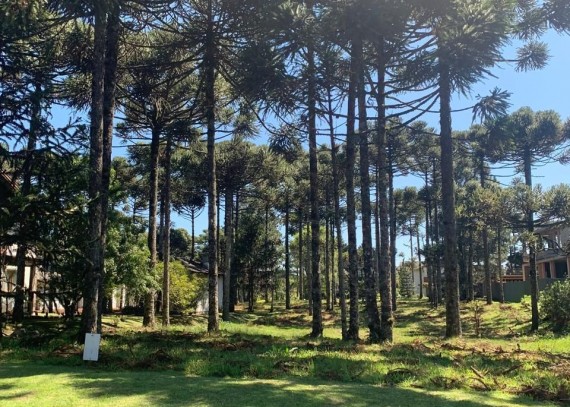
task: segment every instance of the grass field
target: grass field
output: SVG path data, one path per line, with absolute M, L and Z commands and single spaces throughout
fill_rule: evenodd
M 2 342 L 0 353 L 0 404 L 7 400 L 11 405 L 181 405 L 204 406 L 232 405 L 249 406 L 375 405 L 384 406 L 528 406 L 567 402 L 570 398 L 570 337 L 549 335 L 546 331 L 534 336 L 527 336 L 528 323 L 527 312 L 518 305 L 469 306 L 463 310 L 464 338 L 450 341 L 443 340 L 443 310 L 430 310 L 426 303 L 415 300 L 401 303 L 398 313 L 394 345 L 370 345 L 365 342 L 365 324 L 361 332 L 362 342 L 342 343 L 336 314 L 326 313 L 324 338 L 317 340 L 308 339 L 310 317 L 299 307 L 270 313 L 260 305 L 260 311 L 253 314 L 239 312 L 214 335 L 206 334 L 204 317 L 179 318 L 169 330 L 142 330 L 139 318 L 114 316 L 106 319 L 99 363 L 89 363 L 81 361 L 81 348 L 72 343 L 73 330 L 62 330 L 59 320 L 31 320 L 24 327 L 24 332 Z

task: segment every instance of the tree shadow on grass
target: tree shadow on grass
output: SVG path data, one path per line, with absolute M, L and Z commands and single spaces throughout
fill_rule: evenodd
M 83 367 L 79 368 L 44 366 L 35 366 L 31 364 L 19 364 L 16 370 L 5 364 L 0 364 L 0 381 L 16 371 L 24 392 L 33 380 L 51 380 L 51 386 L 44 391 L 52 393 L 62 392 L 61 397 L 72 397 L 75 404 L 94 405 L 133 405 L 137 403 L 152 406 L 255 406 L 272 407 L 349 405 L 353 407 L 367 406 L 462 407 L 479 407 L 506 404 L 504 399 L 492 393 L 477 394 L 465 391 L 429 392 L 423 390 L 397 387 L 386 387 L 349 383 L 329 383 L 317 380 L 300 378 L 289 378 L 285 380 L 223 379 L 186 376 L 179 372 L 107 372 L 90 370 Z M 528 406 L 540 405 L 526 398 L 512 398 L 509 402 L 513 405 Z M 41 405 L 42 394 L 37 390 L 32 400 L 28 399 L 20 405 Z M 0 389 L 0 397 L 5 395 Z

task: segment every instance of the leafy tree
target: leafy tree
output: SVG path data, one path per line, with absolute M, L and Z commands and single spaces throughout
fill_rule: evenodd
M 559 115 L 553 111 L 544 111 L 534 112 L 526 106 L 498 121 L 492 129 L 492 133 L 499 141 L 502 160 L 515 162 L 523 173 L 526 187 L 532 191 L 532 167 L 540 162 L 550 161 L 559 149 L 570 141 L 570 133 L 564 131 Z M 536 269 L 536 248 L 533 238 L 529 243 L 530 272 L 531 294 L 532 330 L 537 330 L 539 325 L 539 316 L 538 301 L 539 297 L 538 276 Z M 535 220 L 534 218 L 535 212 L 530 205 L 525 212 L 526 224 L 526 230 L 529 235 L 534 235 Z

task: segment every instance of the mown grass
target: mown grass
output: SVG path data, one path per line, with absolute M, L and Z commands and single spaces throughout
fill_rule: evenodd
M 142 381 L 162 380 L 170 376 L 190 387 L 196 379 L 202 383 L 204 405 L 210 405 L 205 389 L 221 383 L 248 391 L 248 383 L 257 383 L 269 393 L 277 391 L 284 386 L 291 389 L 288 393 L 295 400 L 297 389 L 310 382 L 322 392 L 340 397 L 337 404 L 347 404 L 346 395 L 364 393 L 349 404 L 366 403 L 366 394 L 393 392 L 399 402 L 386 405 L 420 405 L 424 399 L 432 405 L 442 392 L 448 395 L 434 405 L 457 402 L 459 395 L 466 394 L 472 405 L 534 405 L 530 400 L 563 402 L 570 399 L 570 359 L 567 355 L 570 338 L 550 335 L 545 332 L 532 336 L 527 335 L 528 319 L 519 305 L 467 306 L 463 309 L 464 338 L 449 341 L 443 340 L 444 309 L 430 310 L 424 301 L 403 301 L 398 310 L 394 345 L 367 344 L 365 339 L 366 329 L 361 330 L 362 342 L 342 343 L 336 314 L 326 313 L 324 337 L 318 340 L 308 339 L 310 318 L 301 307 L 271 313 L 263 309 L 253 314 L 239 312 L 222 325 L 220 333 L 208 334 L 204 317 L 180 318 L 168 329 L 146 330 L 140 328 L 140 319 L 133 317 L 113 317 L 106 319 L 100 359 L 96 364 L 81 361 L 81 347 L 72 344 L 74 330 L 62 330 L 57 321 L 30 321 L 25 328 L 29 334 L 2 342 L 0 353 L 0 400 L 12 390 L 2 388 L 15 366 L 33 371 L 36 365 L 48 371 L 55 369 L 64 387 L 74 388 L 78 379 L 73 375 L 82 372 L 106 383 L 111 377 L 129 377 L 131 387 Z M 298 405 L 323 405 L 325 395 L 315 395 L 309 400 L 301 400 Z M 335 405 L 336 401 L 327 399 L 325 404 Z M 172 399 L 170 405 L 185 401 Z M 258 405 L 239 402 L 233 405 Z M 80 392 L 77 397 L 89 397 Z

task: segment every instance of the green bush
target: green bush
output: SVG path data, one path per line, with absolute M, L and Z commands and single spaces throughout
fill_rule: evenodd
M 170 302 L 172 311 L 183 313 L 188 313 L 193 311 L 198 301 L 202 296 L 207 286 L 208 279 L 188 272 L 182 263 L 175 261 L 170 264 Z
M 542 312 L 543 318 L 551 324 L 554 331 L 558 332 L 566 330 L 570 322 L 570 280 L 565 280 L 563 281 L 558 281 L 549 286 L 541 295 L 540 306 Z

